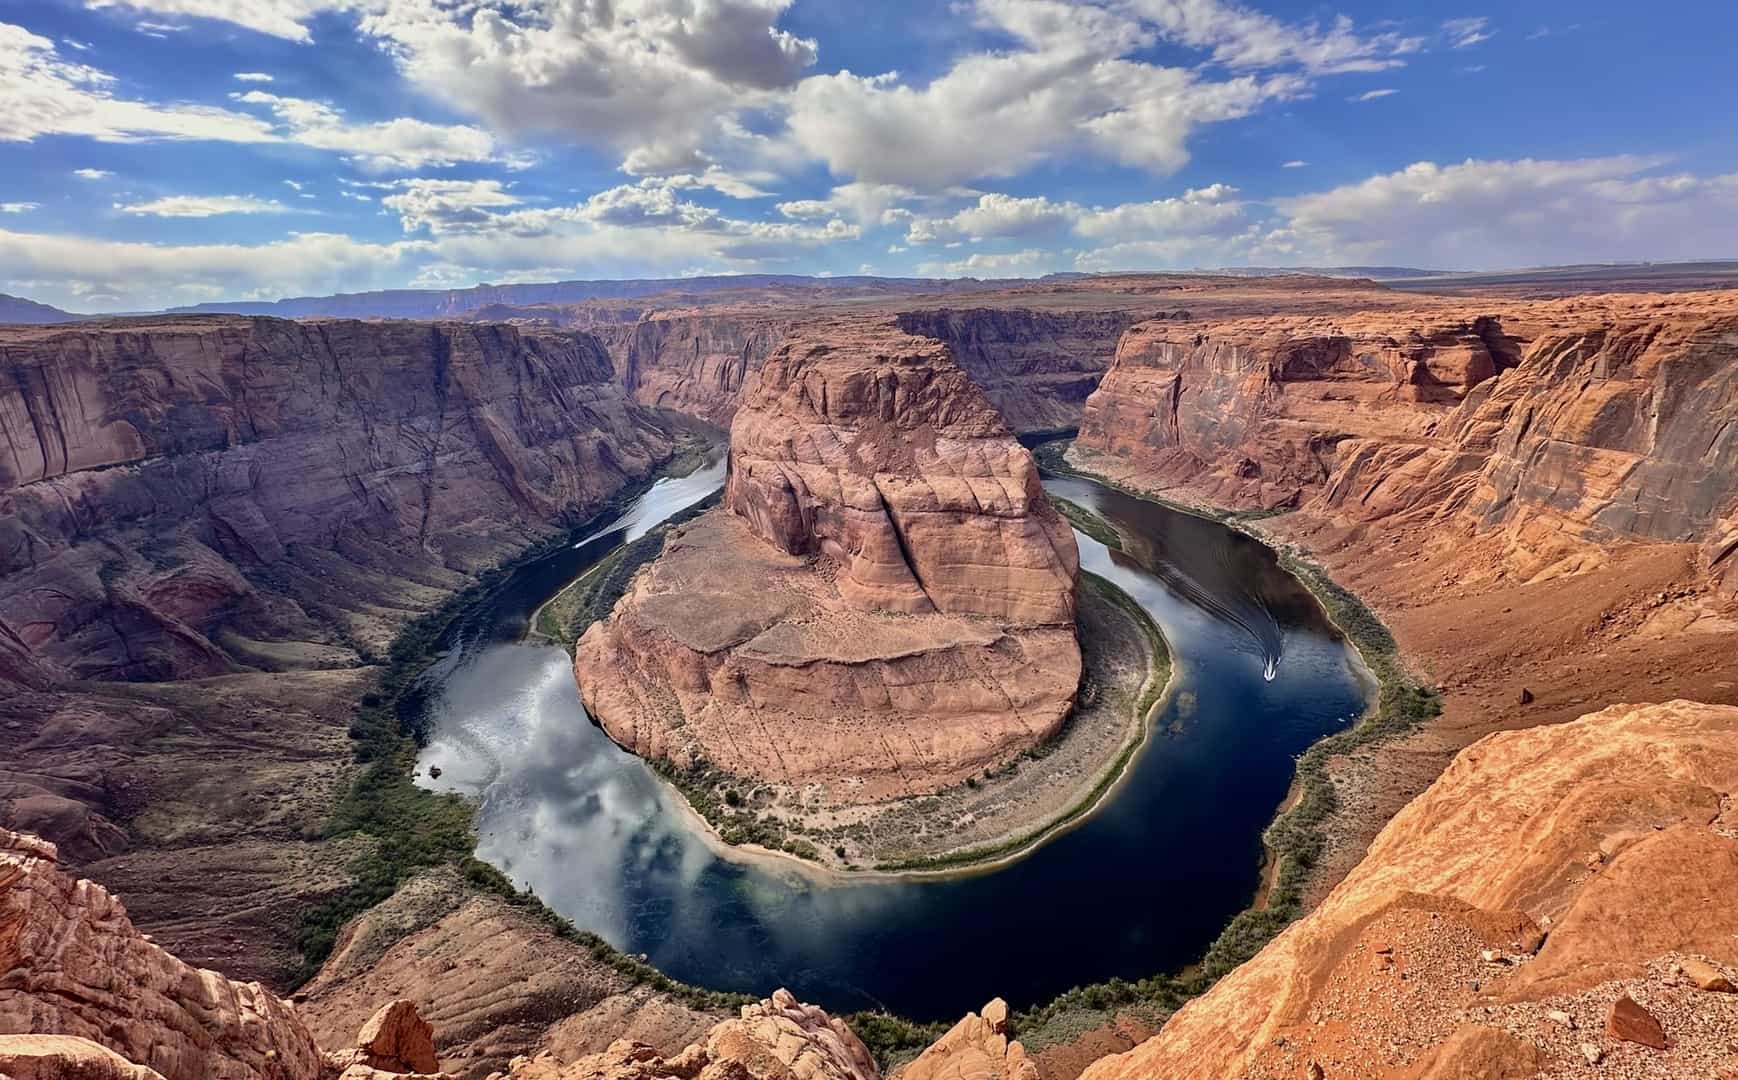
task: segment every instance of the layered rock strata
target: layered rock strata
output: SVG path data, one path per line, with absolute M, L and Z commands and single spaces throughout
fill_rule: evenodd
M 1110 363 L 1122 333 L 1136 318 L 1128 311 L 1077 311 L 987 307 L 960 309 L 925 309 L 900 314 L 897 325 L 908 333 L 934 338 L 947 345 L 956 362 L 981 389 L 1015 432 L 1051 431 L 1079 427 L 1084 405 Z
M 755 378 L 733 423 L 730 474 L 723 507 L 670 536 L 663 557 L 639 577 L 610 618 L 589 630 L 576 650 L 575 669 L 587 709 L 615 739 L 636 752 L 688 766 L 705 761 L 729 771 L 797 786 L 819 784 L 832 802 L 861 802 L 948 787 L 1056 732 L 1071 706 L 1082 666 L 1073 622 L 1078 558 L 1071 532 L 1044 500 L 1032 460 L 942 346 L 869 321 L 831 324 L 787 339 Z
M 1121 459 L 1155 480 L 1189 483 L 1208 499 L 1242 505 L 1291 505 L 1325 485 L 1336 464 L 1339 443 L 1358 434 L 1402 440 L 1422 438 L 1436 419 L 1475 387 L 1518 363 L 1519 345 L 1494 318 L 1379 312 L 1338 317 L 1290 316 L 1242 320 L 1153 319 L 1134 326 L 1121 338 L 1109 373 L 1085 405 L 1077 447 L 1084 452 Z
M 1680 701 L 1644 707 L 1618 705 L 1567 724 L 1489 736 L 1461 753 L 1439 780 L 1387 824 L 1360 864 L 1319 907 L 1171 1019 L 1157 1036 L 1133 1050 L 1091 1065 L 1084 1080 L 1148 1078 L 1574 1075 L 1586 1066 L 1585 1045 L 1617 1075 L 1656 1077 L 1703 1076 L 1738 1063 L 1738 1049 L 1728 1044 L 1738 1018 L 1738 997 L 1702 987 L 1697 971 L 1728 978 L 1738 966 L 1738 709 Z M 1603 1032 L 1614 1004 L 1627 995 L 1641 1004 L 1666 1033 L 1664 1049 L 1650 1048 Z

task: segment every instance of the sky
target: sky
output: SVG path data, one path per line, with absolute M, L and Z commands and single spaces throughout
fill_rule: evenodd
M 756 272 L 999 278 L 1071 271 L 1373 264 L 1480 270 L 1569 263 L 1738 257 L 1738 89 L 1730 69 L 1738 6 L 1728 0 L 1516 0 L 1485 2 L 1232 0 L 488 0 L 0 0 L 0 290 L 79 311 L 142 310 L 204 301 L 529 281 Z

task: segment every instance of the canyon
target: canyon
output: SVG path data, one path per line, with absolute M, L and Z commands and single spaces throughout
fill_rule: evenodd
M 1442 716 L 1330 761 L 1331 803 L 1302 918 L 1171 1018 L 1103 1010 L 1071 1041 L 1027 1049 L 1006 1006 L 991 1002 L 891 1073 L 910 1077 L 1359 1076 L 1568 1075 L 1595 1059 L 1636 1076 L 1718 1075 L 1738 1067 L 1733 897 L 1738 888 L 1738 293 L 1437 296 L 1345 279 L 1134 275 L 1024 284 L 949 296 L 741 294 L 602 317 L 514 308 L 511 322 L 365 322 L 188 315 L 0 329 L 0 750 L 0 827 L 0 867 L 0 1070 L 27 1076 L 366 1076 L 423 1067 L 420 1019 L 368 1022 L 403 997 L 434 1023 L 427 1049 L 458 1076 L 877 1077 L 882 1070 L 847 1025 L 783 994 L 746 1004 L 672 989 L 447 866 L 423 866 L 345 924 L 313 979 L 286 999 L 296 913 L 342 894 L 384 837 L 327 828 L 360 774 L 354 726 L 400 631 L 507 559 L 593 520 L 684 446 L 693 420 L 732 432 L 724 504 L 680 527 L 575 651 L 580 694 L 616 742 L 682 768 L 703 762 L 841 804 L 942 790 L 1043 744 L 1066 720 L 1081 676 L 1075 546 L 1013 434 L 1080 427 L 1067 461 L 1135 490 L 1221 513 L 1354 592 L 1379 614 L 1420 682 L 1442 689 Z M 388 1026 L 418 1044 L 417 1062 L 364 1052 Z

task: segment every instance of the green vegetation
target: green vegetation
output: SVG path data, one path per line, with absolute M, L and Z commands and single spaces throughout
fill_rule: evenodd
M 572 651 L 573 645 L 591 624 L 607 616 L 627 590 L 638 571 L 660 554 L 669 529 L 690 521 L 719 503 L 722 494 L 715 493 L 695 505 L 674 515 L 636 540 L 617 548 L 540 608 L 533 621 L 534 630 L 547 639 Z
M 1048 498 L 1051 503 L 1074 528 L 1109 548 L 1118 551 L 1124 550 L 1123 540 L 1115 526 L 1089 509 L 1060 496 L 1049 494 Z
M 769 813 L 756 814 L 753 804 L 753 781 L 730 773 L 702 759 L 684 769 L 663 759 L 647 759 L 647 764 L 681 793 L 691 806 L 718 834 L 725 842 L 734 845 L 752 844 L 775 851 L 780 851 L 813 861 L 819 861 L 821 852 L 809 841 L 791 836 L 793 825 Z M 742 794 L 743 787 L 750 788 L 749 798 Z
M 862 1011 L 841 1017 L 871 1052 L 885 1076 L 896 1068 L 911 1060 L 946 1033 L 951 1024 L 944 1022 L 921 1024 L 884 1011 Z
M 644 985 L 699 1009 L 726 1010 L 752 1001 L 751 996 L 711 990 L 678 982 L 640 960 L 620 953 L 598 936 L 579 930 L 532 895 L 519 891 L 504 874 L 474 857 L 473 807 L 456 795 L 435 793 L 417 786 L 412 779 L 418 746 L 428 734 L 399 716 L 400 701 L 435 658 L 441 638 L 455 619 L 503 584 L 515 567 L 542 556 L 617 517 L 627 504 L 650 486 L 651 479 L 623 491 L 587 524 L 538 544 L 508 562 L 482 573 L 469 587 L 406 626 L 393 641 L 375 689 L 364 695 L 350 729 L 357 762 L 365 767 L 341 800 L 322 834 L 326 838 L 367 837 L 373 841 L 372 851 L 351 863 L 352 883 L 336 897 L 304 913 L 295 935 L 302 959 L 292 981 L 299 986 L 319 970 L 344 923 L 390 897 L 409 877 L 426 868 L 451 864 L 478 891 L 493 893 L 543 922 L 556 934 L 583 947 L 634 985 Z

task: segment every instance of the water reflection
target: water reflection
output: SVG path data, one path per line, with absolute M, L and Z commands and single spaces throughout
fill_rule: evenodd
M 1356 715 L 1363 695 L 1346 653 L 1310 600 L 1260 545 L 1222 527 L 1077 480 L 1048 477 L 1047 486 L 1122 525 L 1135 538 L 1124 555 L 1077 533 L 1084 566 L 1115 581 L 1147 609 L 1165 631 L 1179 662 L 1175 688 L 1157 721 L 1159 732 L 1104 809 L 1015 864 L 968 876 L 916 879 L 843 879 L 721 850 L 644 764 L 610 744 L 582 710 L 564 651 L 516 644 L 528 612 L 590 562 L 718 486 L 722 463 L 693 478 L 661 484 L 613 528 L 517 576 L 458 630 L 422 701 L 434 736 L 421 761 L 442 769 L 437 786 L 479 799 L 480 854 L 573 921 L 681 979 L 757 993 L 782 985 L 836 1010 L 878 1005 L 923 1018 L 950 1018 L 999 994 L 1024 1006 L 1078 984 L 1115 976 L 1136 977 L 1190 962 L 1256 888 L 1261 831 L 1286 790 L 1295 753 Z

